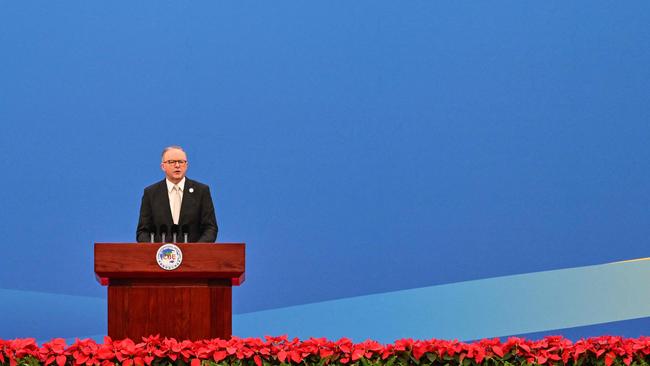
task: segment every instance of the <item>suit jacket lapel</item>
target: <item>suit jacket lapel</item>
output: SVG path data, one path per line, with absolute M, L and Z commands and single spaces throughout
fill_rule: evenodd
M 194 182 L 186 178 L 183 194 L 180 213 L 179 218 L 179 224 L 183 224 L 185 221 L 184 219 L 187 214 L 189 207 L 191 207 L 193 203 L 193 192 L 195 188 L 193 183 Z
M 159 201 L 163 207 L 159 207 L 164 213 L 165 220 L 169 226 L 173 224 L 173 219 L 170 206 L 169 198 L 169 194 L 167 188 L 166 180 L 163 180 L 159 187 L 158 193 L 160 196 Z

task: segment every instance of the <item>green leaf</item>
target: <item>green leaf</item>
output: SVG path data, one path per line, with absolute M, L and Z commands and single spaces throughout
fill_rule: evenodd
M 17 361 L 17 365 L 22 366 L 40 366 L 40 361 L 32 356 L 25 356 L 25 357 L 15 360 Z

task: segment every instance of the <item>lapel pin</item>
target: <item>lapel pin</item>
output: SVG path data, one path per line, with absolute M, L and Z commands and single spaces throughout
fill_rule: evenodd
M 194 189 L 193 188 L 189 188 L 189 192 L 192 193 L 194 192 Z

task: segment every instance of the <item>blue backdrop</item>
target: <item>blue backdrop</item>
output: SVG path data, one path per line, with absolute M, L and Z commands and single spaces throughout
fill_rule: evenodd
M 187 176 L 211 185 L 220 229 L 219 242 L 247 242 L 247 282 L 234 293 L 234 310 L 238 314 L 472 280 L 582 266 L 647 256 L 650 231 L 650 144 L 650 3 L 643 1 L 522 2 L 518 1 L 292 1 L 132 1 L 0 2 L 0 146 L 3 150 L 0 222 L 4 238 L 0 287 L 17 305 L 4 315 L 0 338 L 85 335 L 65 318 L 41 333 L 24 325 L 38 312 L 47 312 L 47 301 L 25 306 L 29 293 L 68 304 L 105 299 L 106 290 L 94 281 L 92 242 L 134 242 L 142 188 L 162 178 L 159 153 L 164 146 L 178 143 L 187 149 L 190 164 Z M 106 321 L 101 314 L 87 319 L 91 335 L 101 333 Z M 625 325 L 630 335 L 647 326 L 642 320 Z

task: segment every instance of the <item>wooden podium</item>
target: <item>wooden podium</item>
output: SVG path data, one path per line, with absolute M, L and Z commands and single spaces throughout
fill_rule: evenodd
M 245 265 L 245 243 L 204 243 L 176 244 L 182 251 L 182 260 L 180 266 L 173 270 L 165 270 L 159 266 L 156 256 L 158 249 L 164 244 L 132 243 L 94 243 L 95 273 L 100 284 L 108 286 L 108 335 L 114 339 L 130 338 L 137 342 L 144 336 L 159 334 L 164 337 L 194 340 L 215 338 L 230 339 L 232 332 L 232 285 L 239 285 L 244 281 Z

